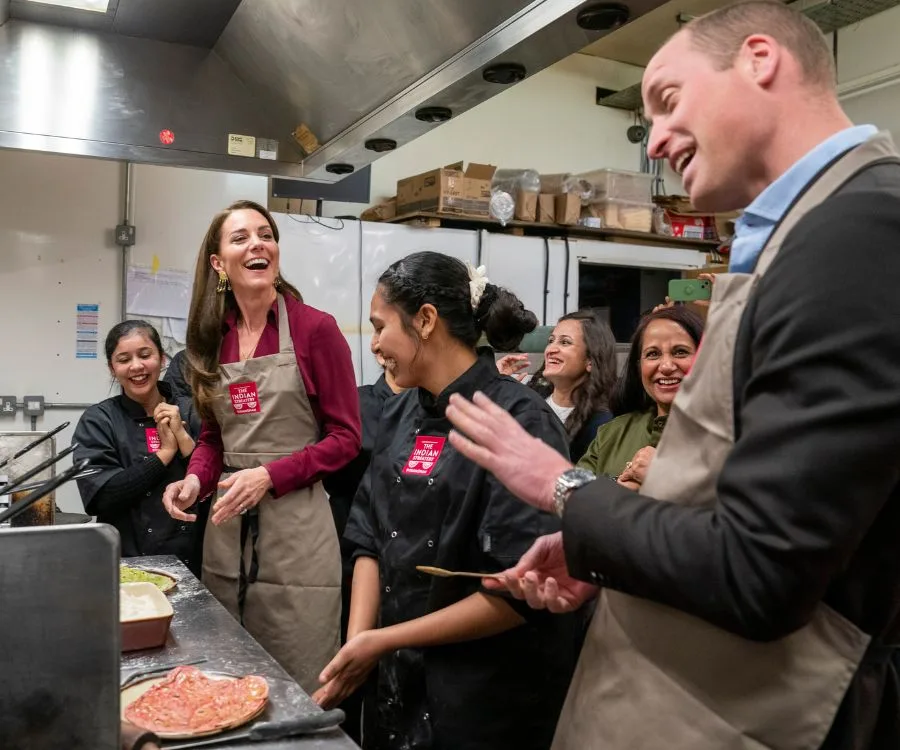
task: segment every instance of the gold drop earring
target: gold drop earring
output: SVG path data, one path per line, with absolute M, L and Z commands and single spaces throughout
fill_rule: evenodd
M 224 271 L 218 271 L 218 283 L 216 287 L 216 293 L 222 293 L 227 290 L 231 290 L 230 282 L 227 276 Z

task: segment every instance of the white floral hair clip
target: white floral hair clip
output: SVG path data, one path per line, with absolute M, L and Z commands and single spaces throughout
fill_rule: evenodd
M 470 262 L 466 261 L 466 265 L 469 277 L 470 298 L 473 311 L 477 310 L 489 280 L 486 274 L 486 267 L 482 265 L 476 268 Z

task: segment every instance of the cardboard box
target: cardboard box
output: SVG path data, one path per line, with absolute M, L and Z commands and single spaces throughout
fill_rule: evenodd
M 666 208 L 665 213 L 672 230 L 672 236 L 690 239 L 711 240 L 717 240 L 718 236 L 716 228 L 715 218 L 714 214 L 701 214 L 697 213 L 685 214 L 676 213 Z
M 472 163 L 463 172 L 463 162 L 458 163 L 399 180 L 397 184 L 397 214 L 423 212 L 432 212 L 485 217 L 489 216 L 489 206 L 491 182 L 496 166 Z
M 596 201 L 585 206 L 581 216 L 600 218 L 604 229 L 617 229 L 649 233 L 652 227 L 653 205 L 649 203 L 645 204 L 610 199 L 603 201 Z
M 555 196 L 556 223 L 563 225 L 574 226 L 578 224 L 581 213 L 581 201 L 579 196 L 573 193 L 566 193 Z
M 364 221 L 386 221 L 397 217 L 397 201 L 396 196 L 380 204 L 370 207 L 361 213 L 360 219 Z
M 516 193 L 515 202 L 514 218 L 519 221 L 533 222 L 537 219 L 538 201 L 538 194 L 530 192 L 520 192 Z
M 314 215 L 316 208 L 316 201 L 314 200 L 295 198 L 278 198 L 268 195 L 267 207 L 270 212 L 275 213 L 294 214 L 299 215 L 303 214 L 310 215 Z
M 695 210 L 686 196 L 666 196 L 653 199 L 665 212 L 666 221 L 671 227 L 673 236 L 695 239 L 722 240 L 732 235 L 734 231 L 733 221 L 741 215 L 740 211 L 727 212 L 715 214 L 699 212 Z
M 541 194 L 538 199 L 538 207 L 537 220 L 539 223 L 552 224 L 556 222 L 555 204 L 557 196 L 552 194 Z
M 308 156 L 320 148 L 319 142 L 315 135 L 305 123 L 302 123 L 295 128 L 292 134 L 294 139 L 304 152 Z

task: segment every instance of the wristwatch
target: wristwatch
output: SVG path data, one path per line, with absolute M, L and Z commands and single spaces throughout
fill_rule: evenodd
M 590 470 L 575 467 L 564 472 L 558 477 L 555 484 L 554 497 L 554 508 L 556 513 L 559 517 L 563 516 L 566 504 L 572 492 L 586 484 L 593 481 L 598 477 Z

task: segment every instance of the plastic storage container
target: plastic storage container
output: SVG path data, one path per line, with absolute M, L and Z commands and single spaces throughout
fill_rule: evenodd
M 591 195 L 585 202 L 605 201 L 610 200 L 646 204 L 652 204 L 652 189 L 653 175 L 651 174 L 604 168 L 574 176 L 581 183 L 589 183 L 592 189 Z
M 131 651 L 158 647 L 165 644 L 174 612 L 165 594 L 153 583 L 139 582 L 120 584 L 120 619 L 122 651 Z

